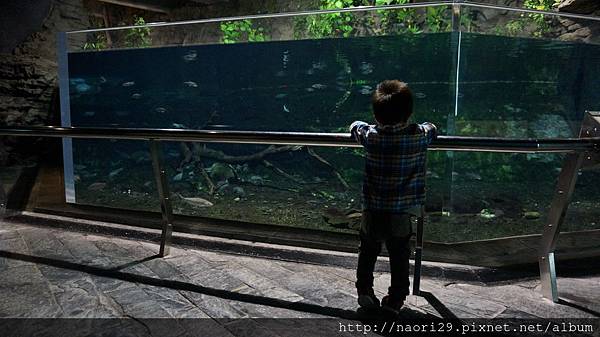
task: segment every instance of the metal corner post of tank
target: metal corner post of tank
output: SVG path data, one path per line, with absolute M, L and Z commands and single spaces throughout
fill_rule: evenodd
M 57 52 L 59 93 L 61 117 L 61 126 L 70 128 L 71 124 L 70 101 L 69 84 L 68 55 L 67 32 L 59 32 L 57 35 Z M 65 198 L 67 203 L 76 203 L 74 179 L 73 152 L 72 138 L 66 137 L 62 139 L 63 147 L 64 185 L 65 183 Z
M 458 102 L 461 55 L 461 44 L 462 40 L 461 21 L 462 0 L 453 0 L 451 7 L 452 13 L 450 47 L 452 61 L 449 82 L 451 84 L 449 88 L 450 92 L 448 96 L 453 98 L 447 117 L 446 125 L 446 129 L 447 134 L 456 134 L 456 118 L 458 114 Z M 444 214 L 449 214 L 453 212 L 453 196 L 452 187 L 454 183 L 454 177 L 452 173 L 454 170 L 454 151 L 446 151 L 445 175 L 451 178 L 444 193 L 444 199 L 447 203 L 441 207 Z
M 589 151 L 568 153 L 564 160 L 548 215 L 548 220 L 543 230 L 539 254 L 539 264 L 542 289 L 542 293 L 544 297 L 551 300 L 555 303 L 559 301 L 554 253 L 560 232 L 560 229 L 565 217 L 575 186 L 579 171 L 584 168 L 591 168 L 600 164 L 600 144 L 596 143 L 594 149 Z M 600 138 L 600 112 L 587 111 L 585 115 L 582 124 L 579 138 Z

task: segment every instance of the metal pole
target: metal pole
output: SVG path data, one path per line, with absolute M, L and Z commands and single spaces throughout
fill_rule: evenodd
M 169 254 L 173 224 L 173 218 L 168 181 L 162 164 L 162 160 L 160 142 L 155 140 L 150 140 L 149 142 L 155 177 L 160 203 L 162 218 L 162 229 L 159 256 L 163 257 Z
M 425 206 L 421 206 L 420 213 L 417 219 L 417 225 L 415 245 L 415 250 L 413 286 L 413 295 L 420 296 L 420 289 L 421 267 L 422 262 L 423 242 L 424 221 L 425 217 Z
M 560 232 L 576 183 L 579 171 L 582 167 L 595 165 L 599 160 L 598 149 L 595 151 L 581 152 L 568 154 L 564 160 L 562 169 L 559 176 L 555 193 L 548 215 L 548 220 L 543 230 L 541 244 L 539 254 L 539 260 L 540 276 L 543 296 L 555 302 L 559 300 L 558 294 L 555 261 L 554 253 Z M 600 135 L 600 113 L 596 112 L 587 112 L 582 123 L 580 138 L 594 137 Z
M 543 296 L 555 302 L 558 302 L 558 297 L 556 281 L 556 274 L 554 256 L 555 247 L 566 212 L 571 199 L 583 157 L 583 153 L 578 153 L 574 154 L 568 154 L 564 160 L 562 169 L 559 176 L 557 186 L 549 212 L 547 225 L 545 227 L 542 235 L 541 252 L 539 259 L 540 274 L 542 287 Z

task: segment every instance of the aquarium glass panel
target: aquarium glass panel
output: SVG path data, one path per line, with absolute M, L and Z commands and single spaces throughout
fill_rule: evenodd
M 487 9 L 468 5 L 453 14 L 449 6 L 439 6 L 186 23 L 67 33 L 66 38 L 68 84 L 60 89 L 67 104 L 65 126 L 324 132 L 345 132 L 354 120 L 374 121 L 369 101 L 378 81 L 395 78 L 408 82 L 414 93 L 414 121 L 431 121 L 446 135 L 524 138 L 576 137 L 584 110 L 599 110 L 600 49 L 593 43 L 566 41 L 550 35 L 546 25 L 562 23 L 559 18 Z M 345 148 L 164 142 L 162 150 L 176 214 L 334 231 L 355 231 L 360 217 L 363 152 L 358 148 Z M 429 151 L 427 179 L 428 241 L 454 242 L 540 233 L 562 162 L 562 155 Z M 75 140 L 65 142 L 65 176 L 68 202 L 121 208 L 158 211 L 159 207 L 148 143 L 141 141 Z M 598 190 L 584 188 L 577 200 L 591 204 L 600 197 Z

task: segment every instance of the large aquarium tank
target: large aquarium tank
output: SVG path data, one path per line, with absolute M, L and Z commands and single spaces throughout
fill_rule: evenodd
M 440 5 L 352 9 L 348 11 L 151 25 L 73 32 L 63 35 L 62 90 L 62 121 L 64 126 L 222 130 L 345 132 L 354 120 L 374 122 L 369 101 L 377 83 L 385 79 L 399 79 L 408 83 L 415 95 L 413 122 L 433 121 L 444 135 L 547 139 L 577 137 L 585 110 L 600 110 L 600 44 L 560 40 L 552 31 L 563 20 L 556 15 L 532 14 L 467 5 Z M 279 226 L 292 226 L 324 231 L 356 232 L 360 220 L 363 153 L 361 148 L 169 142 L 162 143 L 175 214 Z M 541 233 L 562 163 L 561 154 L 428 151 L 426 239 L 445 243 Z M 72 139 L 64 142 L 66 196 L 70 203 L 139 210 L 160 211 L 147 141 Z M 599 229 L 600 173 L 591 171 L 581 173 L 563 231 Z

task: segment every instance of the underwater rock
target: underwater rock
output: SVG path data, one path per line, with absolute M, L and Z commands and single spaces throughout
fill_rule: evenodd
M 182 83 L 187 87 L 194 88 L 198 87 L 198 84 L 196 82 L 192 81 L 186 81 Z
M 130 81 L 122 83 L 122 86 L 125 87 L 130 87 L 135 85 L 135 82 L 133 81 Z
M 359 226 L 362 213 L 358 211 L 354 210 L 346 210 L 346 211 L 331 207 L 323 211 L 322 217 L 325 222 L 333 227 L 342 229 L 355 228 Z
M 102 182 L 98 182 L 90 184 L 87 188 L 88 191 L 101 191 L 105 188 L 107 184 Z
M 234 187 L 233 190 L 232 190 L 234 194 L 240 197 L 244 197 L 245 195 L 245 191 L 242 187 L 238 186 Z
M 253 184 L 259 185 L 264 183 L 264 179 L 261 176 L 253 175 L 248 178 L 248 181 Z
M 523 213 L 523 215 L 525 219 L 529 219 L 531 220 L 540 218 L 541 215 L 540 212 L 534 211 L 527 211 Z
M 494 211 L 489 209 L 484 209 L 480 211 L 479 216 L 483 218 L 489 219 L 490 218 L 495 218 L 496 216 L 494 213 Z
M 235 176 L 233 171 L 231 167 L 229 165 L 217 162 L 215 162 L 208 168 L 205 170 L 210 173 L 209 174 L 211 178 L 216 180 L 219 181 L 224 181 Z
M 184 202 L 191 206 L 196 207 L 202 208 L 206 207 L 210 207 L 214 205 L 213 203 L 203 198 L 197 197 L 191 197 L 187 198 L 185 197 L 181 197 Z
M 109 173 L 109 178 L 113 178 L 121 173 L 124 169 L 125 168 L 119 168 L 114 170 Z

